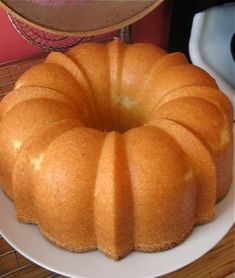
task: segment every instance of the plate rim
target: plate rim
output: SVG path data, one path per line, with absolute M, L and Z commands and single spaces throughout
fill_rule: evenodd
M 139 276 L 139 278 L 151 278 L 155 275 L 160 276 L 168 274 L 181 269 L 186 266 L 195 261 L 211 250 L 214 246 L 218 244 L 221 240 L 228 232 L 234 224 L 234 219 L 228 223 L 226 227 L 223 227 L 222 232 L 221 231 L 216 235 L 216 239 L 214 239 L 212 243 L 203 248 L 198 252 L 196 256 L 189 256 L 189 259 L 187 259 L 178 264 L 174 264 L 168 267 L 168 271 L 163 270 L 155 273 L 144 275 L 146 276 Z M 92 276 L 83 276 L 78 274 L 75 275 L 54 267 L 39 260 L 34 258 L 35 255 L 29 254 L 17 246 L 17 244 L 7 235 L 3 232 L 0 224 L 0 233 L 4 239 L 9 244 L 17 251 L 25 257 L 34 263 L 48 270 L 58 274 L 68 277 L 84 278 L 84 277 L 88 278 Z M 234 194 L 234 183 L 232 183 L 231 187 L 228 193 L 224 199 L 219 203 L 222 204 L 229 196 Z M 0 198 L 2 193 L 7 200 L 7 201 L 13 204 L 5 195 L 1 189 L 0 191 Z M 208 225 L 207 224 L 203 225 L 197 226 L 193 229 L 197 229 L 199 228 Z M 95 252 L 99 252 L 101 256 L 105 256 L 101 252 L 97 251 Z M 152 253 L 149 255 L 155 255 L 158 253 Z M 18 223 L 17 219 L 13 220 Z M 229 202 L 229 208 L 231 205 Z M 32 227 L 36 227 L 33 224 Z M 190 239 L 186 239 L 186 241 L 188 240 Z M 168 251 L 164 251 L 164 253 L 166 252 Z M 148 255 L 149 253 L 145 254 Z

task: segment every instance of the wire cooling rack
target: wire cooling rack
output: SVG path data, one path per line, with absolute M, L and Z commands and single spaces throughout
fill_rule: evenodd
M 65 36 L 54 34 L 38 29 L 27 24 L 17 19 L 10 14 L 8 14 L 9 19 L 16 30 L 21 36 L 31 44 L 40 48 L 46 51 L 65 51 L 74 46 L 78 44 L 91 41 L 96 42 L 103 42 L 108 41 L 114 37 L 118 37 L 122 39 L 128 43 L 130 40 L 130 26 L 126 26 L 119 30 L 94 36 L 79 37 L 77 36 Z
M 88 41 L 101 42 L 108 41 L 114 37 L 120 37 L 128 41 L 129 39 L 129 26 L 123 28 L 118 31 L 107 33 L 101 35 L 85 37 L 70 36 L 66 36 L 58 35 L 43 31 L 28 25 L 16 19 L 12 15 L 8 14 L 8 16 L 14 27 L 20 35 L 30 43 L 46 51 L 65 51 L 79 43 L 90 42 Z
M 42 63 L 43 59 L 43 57 L 39 57 L 41 58 L 36 58 L 12 64 L 5 66 L 0 66 L 0 100 L 6 94 L 12 90 L 16 81 L 19 77 L 24 72 L 28 69 L 37 64 Z

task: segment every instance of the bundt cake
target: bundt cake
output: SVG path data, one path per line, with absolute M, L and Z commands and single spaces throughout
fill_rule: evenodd
M 14 90 L 5 97 L 0 104 L 0 183 L 7 196 L 14 201 L 17 217 L 21 222 L 38 224 L 40 230 L 44 236 L 52 242 L 69 250 L 80 252 L 97 249 L 114 259 L 122 258 L 133 250 L 150 252 L 168 249 L 183 241 L 195 225 L 211 221 L 214 217 L 216 201 L 221 200 L 228 192 L 232 179 L 233 136 L 232 127 L 233 112 L 231 103 L 219 89 L 211 76 L 201 69 L 189 63 L 183 54 L 179 53 L 168 54 L 157 46 L 142 43 L 126 45 L 117 39 L 107 44 L 86 43 L 78 45 L 64 54 L 51 52 L 43 64 L 34 66 L 22 75 L 16 83 Z

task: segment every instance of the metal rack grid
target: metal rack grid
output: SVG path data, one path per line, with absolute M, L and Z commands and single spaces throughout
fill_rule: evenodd
M 46 278 L 63 277 L 37 266 L 23 256 L 15 250 L 5 241 L 0 234 L 0 278 L 25 277 L 44 277 Z M 10 64 L 4 66 L 0 66 L 0 102 L 4 95 L 5 95 L 13 89 L 16 81 L 19 77 L 23 73 L 34 65 L 38 64 L 43 62 L 43 57 L 37 57 L 24 61 Z
M 22 22 L 13 17 L 12 15 L 8 14 L 9 19 L 18 33 L 26 40 L 33 45 L 38 47 L 46 51 L 65 51 L 74 46 L 78 44 L 91 41 L 96 42 L 102 42 L 109 41 L 113 37 L 119 37 L 125 41 L 125 42 L 129 42 L 130 38 L 130 26 L 124 27 L 118 31 L 111 32 L 99 35 L 93 36 L 84 37 L 72 36 L 64 36 L 60 35 L 52 34 L 48 32 L 40 30 Z
M 13 63 L 9 65 L 4 66 L 0 66 L 0 100 L 5 95 L 12 90 L 16 81 L 19 77 L 21 75 L 28 69 L 32 67 L 34 65 L 41 63 L 43 60 L 42 56 L 41 58 L 35 58 L 21 62 L 15 63 Z
M 30 266 L 31 264 L 26 261 L 28 260 L 25 260 L 25 263 L 24 263 L 19 254 L 15 250 L 8 246 L 8 245 L 4 240 L 0 234 L 0 240 L 1 246 L 0 251 L 1 249 L 0 258 L 0 277 L 8 277 L 17 273 L 17 272 L 22 270 Z M 4 261 L 8 261 L 8 262 L 5 267 L 2 266 Z M 4 246 L 5 248 L 1 247 Z

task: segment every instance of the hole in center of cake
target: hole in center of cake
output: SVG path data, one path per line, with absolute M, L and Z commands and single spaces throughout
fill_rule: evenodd
M 137 104 L 137 101 L 127 96 L 116 95 L 111 97 L 111 105 L 107 108 L 99 108 L 100 119 L 99 123 L 98 128 L 103 131 L 116 131 L 122 133 L 130 129 L 143 125 L 144 121 L 143 120 L 143 116 L 140 108 Z

